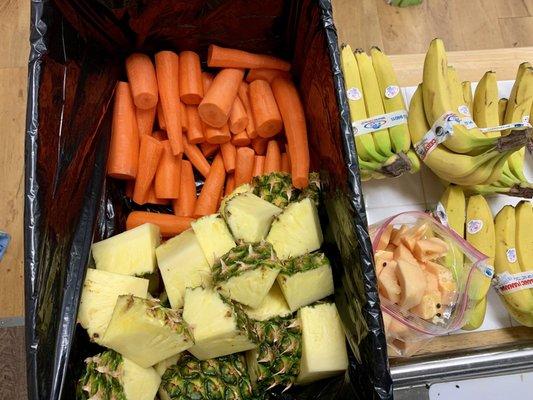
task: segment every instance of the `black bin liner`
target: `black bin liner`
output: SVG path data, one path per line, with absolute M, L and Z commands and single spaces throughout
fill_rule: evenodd
M 325 250 L 333 261 L 336 288 L 335 299 L 347 333 L 350 351 L 350 366 L 346 374 L 304 387 L 294 387 L 284 393 L 273 393 L 271 399 L 392 399 L 392 383 L 390 378 L 367 224 L 341 71 L 336 34 L 330 0 L 217 0 L 205 1 L 183 0 L 32 0 L 32 8 L 29 89 L 26 141 L 25 214 L 25 267 L 27 363 L 28 391 L 30 400 L 75 399 L 74 388 L 85 358 L 99 351 L 98 346 L 89 342 L 85 331 L 76 326 L 76 315 L 91 242 L 118 233 L 123 227 L 128 206 L 124 201 L 120 184 L 105 180 L 105 169 L 110 130 L 112 92 L 117 79 L 124 79 L 123 63 L 125 55 L 136 50 L 152 53 L 162 49 L 197 50 L 204 60 L 209 43 L 261 53 L 274 54 L 292 61 L 294 75 L 306 110 L 313 170 L 320 170 L 324 191 L 321 220 L 325 234 Z

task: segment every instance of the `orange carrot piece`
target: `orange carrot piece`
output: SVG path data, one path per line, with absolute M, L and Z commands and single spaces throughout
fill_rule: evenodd
M 188 132 L 188 126 L 189 124 L 188 119 L 188 115 L 186 109 L 186 105 L 182 102 L 180 101 L 179 111 L 180 113 L 180 119 L 182 130 L 182 132 Z
M 251 141 L 246 131 L 236 134 L 232 135 L 231 143 L 238 147 L 241 147 L 250 145 Z
M 268 142 L 268 139 L 259 137 L 258 137 L 254 139 L 253 139 L 251 144 L 256 154 L 261 155 L 265 155 L 266 153 L 267 146 Z
M 237 95 L 234 101 L 233 105 L 230 112 L 229 126 L 231 133 L 237 134 L 243 132 L 246 128 L 248 124 L 248 117 L 246 113 L 246 109 L 241 101 Z
M 251 69 L 248 73 L 246 77 L 246 81 L 250 83 L 256 80 L 264 80 L 270 83 L 277 77 L 282 77 L 290 79 L 290 73 L 284 71 L 273 69 L 261 68 L 256 69 Z
M 208 143 L 215 144 L 220 144 L 228 142 L 231 140 L 231 134 L 228 125 L 226 124 L 219 128 L 212 127 L 206 124 L 203 124 L 204 130 L 205 138 Z
M 290 173 L 290 165 L 289 158 L 287 153 L 281 153 L 281 165 L 280 167 L 282 172 Z
M 124 82 L 118 82 L 115 91 L 112 125 L 112 130 L 110 146 L 107 165 L 107 175 L 114 178 L 130 180 L 136 177 L 138 168 L 139 146 L 139 135 L 135 133 L 134 126 L 136 122 L 135 110 L 128 83 Z
M 149 56 L 139 53 L 133 53 L 126 59 L 125 64 L 128 80 L 130 84 L 134 104 L 141 109 L 150 109 L 156 106 L 158 99 L 158 85 L 154 66 Z
M 154 184 L 152 184 L 148 192 L 145 203 L 147 204 L 160 205 L 167 205 L 171 202 L 170 201 L 169 199 L 163 199 L 157 198 L 155 193 Z
M 162 130 L 158 130 L 154 132 L 153 131 L 152 136 L 155 138 L 160 141 L 164 141 L 169 139 L 168 138 L 166 132 L 167 131 Z
M 191 227 L 191 222 L 193 222 L 194 218 L 161 213 L 142 211 L 132 211 L 128 216 L 126 222 L 126 229 L 129 230 L 144 224 L 147 223 L 151 223 L 159 226 L 161 236 L 166 238 L 178 235 Z
M 181 156 L 173 156 L 169 141 L 167 140 L 162 142 L 164 149 L 157 169 L 154 182 L 155 194 L 159 199 L 174 199 L 179 198 L 181 167 Z
M 161 51 L 155 54 L 155 59 L 158 87 L 166 128 L 173 154 L 178 155 L 183 154 L 182 129 L 179 106 L 179 85 L 178 81 L 179 65 L 179 60 L 178 55 L 171 51 Z
M 248 68 L 252 69 L 257 68 L 265 68 L 276 69 L 284 71 L 289 71 L 291 66 L 289 62 L 285 61 L 273 56 L 268 55 L 256 54 L 240 50 L 222 47 L 214 45 L 210 45 L 208 49 L 207 65 L 210 67 L 227 68 Z
M 136 108 L 136 119 L 139 131 L 139 135 L 150 135 L 152 134 L 157 107 L 154 107 L 150 109 L 144 109 Z
M 207 177 L 210 169 L 210 165 L 201 151 L 196 145 L 188 143 L 187 138 L 185 137 L 183 138 L 184 148 L 184 152 L 188 159 L 192 164 L 202 175 L 202 176 Z
M 160 101 L 157 105 L 156 109 L 157 111 L 157 115 L 158 125 L 161 130 L 166 130 L 166 126 L 163 109 L 162 108 L 161 103 Z
M 224 164 L 225 169 L 227 173 L 232 173 L 235 169 L 236 153 L 236 149 L 235 147 L 232 143 L 228 142 L 221 145 L 220 146 L 222 156 Z
M 254 164 L 255 155 L 254 151 L 250 148 L 246 147 L 239 147 L 237 150 L 236 164 L 235 169 L 235 186 L 237 187 L 245 183 L 250 183 L 252 176 Z
M 128 180 L 124 182 L 126 183 L 125 187 L 125 195 L 126 197 L 131 199 L 133 195 L 133 193 L 135 182 L 134 180 Z
M 223 162 L 222 157 L 219 153 L 215 158 L 211 166 L 210 171 L 204 183 L 204 185 L 196 202 L 194 213 L 195 216 L 202 216 L 215 213 L 216 212 L 221 192 L 224 186 L 226 174 Z
M 222 70 L 217 74 L 212 83 L 198 107 L 198 111 L 203 122 L 213 127 L 221 128 L 228 121 L 229 115 L 240 85 L 245 72 L 241 69 L 235 69 L 229 68 Z
M 269 140 L 267 147 L 266 156 L 264 166 L 264 174 L 268 174 L 272 172 L 277 172 L 281 171 L 281 156 L 279 146 L 276 140 Z
M 281 78 L 275 78 L 271 86 L 282 116 L 290 155 L 292 180 L 294 186 L 300 189 L 307 187 L 310 160 L 306 124 L 304 111 L 297 90 L 292 81 Z
M 235 178 L 233 174 L 228 174 L 230 175 L 227 175 L 226 183 L 224 191 L 224 197 L 230 195 L 233 191 L 235 188 Z
M 253 119 L 253 115 L 250 103 L 249 96 L 249 88 L 247 82 L 241 82 L 238 93 L 239 98 L 244 106 L 248 117 L 248 123 L 246 129 L 248 135 L 252 140 L 257 136 L 257 132 L 255 127 L 255 123 Z
M 175 216 L 186 216 L 190 217 L 194 215 L 195 204 L 197 199 L 196 192 L 196 187 L 192 164 L 187 160 L 181 160 L 181 172 L 180 191 L 179 198 L 173 202 Z
M 255 155 L 254 160 L 254 166 L 252 174 L 252 177 L 259 176 L 263 174 L 264 165 L 265 161 L 265 156 Z
M 205 142 L 203 143 L 201 143 L 200 146 L 202 153 L 206 158 L 211 156 L 216 153 L 219 149 L 220 146 L 216 144 L 213 144 Z
M 147 195 L 157 170 L 160 159 L 164 150 L 163 144 L 152 136 L 144 135 L 140 139 L 139 162 L 139 168 L 135 183 L 133 198 L 134 202 L 141 205 L 146 203 Z
M 213 75 L 210 73 L 206 72 L 202 72 L 202 83 L 204 95 L 206 94 L 209 89 L 213 81 Z
M 187 136 L 189 143 L 194 144 L 198 144 L 204 142 L 204 135 L 203 131 L 202 122 L 197 111 L 197 107 L 189 105 L 186 106 L 186 111 L 188 119 L 188 125 Z
M 179 71 L 179 82 L 180 98 L 182 102 L 188 105 L 196 105 L 200 103 L 203 97 L 204 93 L 202 81 L 202 74 L 199 55 L 197 53 L 190 51 L 182 51 L 179 55 L 180 60 Z
M 279 133 L 283 126 L 282 118 L 277 105 L 269 83 L 263 80 L 257 80 L 250 83 L 249 88 L 250 101 L 255 125 L 257 133 L 260 137 L 269 138 Z

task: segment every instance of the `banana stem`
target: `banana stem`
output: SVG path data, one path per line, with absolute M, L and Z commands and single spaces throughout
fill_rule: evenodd
M 496 150 L 501 153 L 524 147 L 527 144 L 528 140 L 532 135 L 532 130 L 533 129 L 529 128 L 524 130 L 513 130 L 509 135 L 500 137 L 496 143 Z

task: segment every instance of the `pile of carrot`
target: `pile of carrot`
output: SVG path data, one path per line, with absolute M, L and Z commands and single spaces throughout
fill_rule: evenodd
M 115 92 L 111 141 L 107 169 L 108 176 L 126 181 L 126 195 L 138 204 L 173 204 L 174 215 L 140 211 L 131 212 L 127 220 L 127 230 L 148 222 L 159 225 L 164 237 L 174 236 L 189 228 L 193 219 L 217 212 L 222 197 L 232 192 L 235 187 L 250 182 L 254 176 L 280 171 L 291 173 L 294 186 L 302 189 L 308 185 L 309 153 L 304 110 L 296 88 L 291 79 L 289 63 L 273 56 L 257 54 L 211 45 L 208 51 L 207 66 L 217 73 L 202 71 L 199 54 L 191 51 L 183 51 L 178 54 L 171 51 L 159 51 L 153 58 L 136 52 L 126 59 L 125 65 L 128 82 L 118 82 Z M 204 179 L 203 187 L 197 196 L 195 175 Z

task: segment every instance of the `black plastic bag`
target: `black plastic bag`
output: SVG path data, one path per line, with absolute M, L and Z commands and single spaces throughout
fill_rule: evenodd
M 98 346 L 89 342 L 86 333 L 76 325 L 76 314 L 91 242 L 115 234 L 123 228 L 126 207 L 119 184 L 104 180 L 110 129 L 110 102 L 116 80 L 123 78 L 123 57 L 136 49 L 150 53 L 162 49 L 189 49 L 198 51 L 203 58 L 210 43 L 257 52 L 272 53 L 292 61 L 294 74 L 307 114 L 313 169 L 320 171 L 324 186 L 324 204 L 321 219 L 326 238 L 325 249 L 334 262 L 335 299 L 346 329 L 351 350 L 350 367 L 345 375 L 273 395 L 272 398 L 302 400 L 392 398 L 392 382 L 390 378 L 367 224 L 341 71 L 336 34 L 329 0 L 214 0 L 210 1 L 176 0 L 33 0 L 26 147 L 25 212 L 26 322 L 28 389 L 30 399 L 73 399 L 75 382 L 83 365 L 83 359 L 98 352 Z

